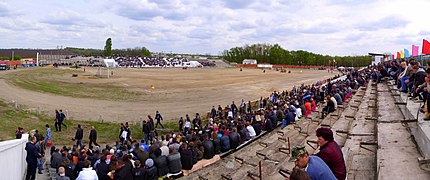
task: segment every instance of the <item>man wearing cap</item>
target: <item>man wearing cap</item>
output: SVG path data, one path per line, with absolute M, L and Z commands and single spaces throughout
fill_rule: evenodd
M 336 177 L 336 178 L 340 180 L 344 180 L 346 177 L 346 168 L 345 163 L 343 158 L 343 154 L 339 146 L 334 140 L 333 133 L 331 129 L 327 128 L 320 128 L 316 130 L 316 135 L 318 138 L 318 145 L 320 146 L 320 150 L 316 155 L 322 159 L 327 165 L 331 170 Z
M 330 169 L 325 163 L 322 159 L 317 156 L 310 156 L 306 150 L 305 146 L 301 145 L 297 146 L 292 147 L 290 162 L 295 162 L 296 167 L 304 168 L 305 172 L 306 170 L 309 176 L 310 176 L 312 180 L 336 180 L 336 178 Z

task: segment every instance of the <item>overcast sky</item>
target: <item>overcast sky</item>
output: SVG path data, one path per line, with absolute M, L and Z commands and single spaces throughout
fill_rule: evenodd
M 112 37 L 113 48 L 128 48 L 143 46 L 154 52 L 165 52 L 215 54 L 232 47 L 258 43 L 280 44 L 284 48 L 290 50 L 304 50 L 322 54 L 337 55 L 364 55 L 370 52 L 395 52 L 405 48 L 411 49 L 412 44 L 419 45 L 421 52 L 422 39 L 430 39 L 430 0 L 265 0 L 108 0 L 70 0 L 66 1 L 52 0 L 0 0 L 0 48 L 35 48 L 78 47 L 103 49 L 106 38 Z

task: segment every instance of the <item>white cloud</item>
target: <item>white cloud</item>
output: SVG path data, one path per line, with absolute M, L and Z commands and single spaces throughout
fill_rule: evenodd
M 323 0 L 310 2 L 306 0 L 224 0 L 220 1 L 202 0 L 113 0 L 108 2 L 100 0 L 88 0 L 62 1 L 48 0 L 37 2 L 30 2 L 23 0 L 6 1 L 0 0 L 0 38 L 2 42 L 0 48 L 21 47 L 54 48 L 58 45 L 80 47 L 102 48 L 107 37 L 112 37 L 114 48 L 123 48 L 144 46 L 153 51 L 188 53 L 208 53 L 215 54 L 231 47 L 257 43 L 277 43 L 289 50 L 302 49 L 322 54 L 341 55 L 358 55 L 370 52 L 387 52 L 410 47 L 410 43 L 420 44 L 423 38 L 430 39 L 430 23 L 427 19 L 426 7 L 430 7 L 430 2 L 426 0 L 405 1 L 399 0 Z M 22 41 L 23 36 L 27 37 L 28 41 Z

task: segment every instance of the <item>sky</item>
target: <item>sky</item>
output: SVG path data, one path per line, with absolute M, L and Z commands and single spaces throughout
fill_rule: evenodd
M 350 55 L 366 55 L 370 52 L 383 53 L 394 53 L 405 48 L 411 49 L 412 43 L 421 47 L 423 39 L 430 40 L 430 0 L 269 0 L 108 0 L 71 0 L 67 1 L 49 0 L 0 0 L 0 48 L 30 48 L 53 49 L 60 47 L 77 47 L 103 49 L 107 38 L 112 38 L 113 49 L 121 48 L 146 47 L 152 52 L 206 54 L 218 55 L 223 51 L 233 47 L 260 43 L 277 44 L 287 50 L 304 50 L 321 54 L 345 56 Z

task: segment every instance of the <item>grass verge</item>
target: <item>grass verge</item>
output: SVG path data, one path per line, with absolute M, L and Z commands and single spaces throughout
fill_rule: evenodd
M 106 100 L 127 101 L 139 101 L 144 94 L 139 92 L 130 91 L 122 87 L 115 86 L 110 84 L 98 83 L 86 83 L 74 81 L 68 81 L 64 77 L 69 75 L 71 79 L 72 74 L 78 74 L 79 77 L 85 72 L 71 69 L 58 69 L 50 67 L 46 67 L 44 68 L 38 68 L 25 70 L 18 72 L 7 74 L 5 78 L 9 83 L 22 88 L 34 91 L 66 96 L 82 98 L 86 98 Z M 97 82 L 97 79 L 93 80 Z

